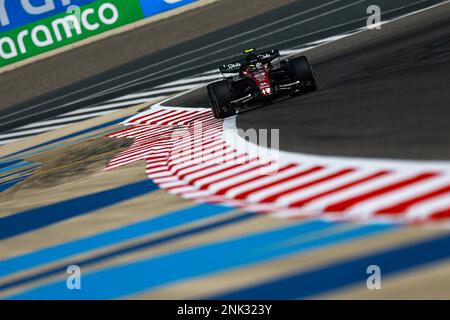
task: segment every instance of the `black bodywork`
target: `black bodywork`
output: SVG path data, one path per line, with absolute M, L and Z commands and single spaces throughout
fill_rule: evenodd
M 256 54 L 253 49 L 245 51 L 246 56 L 242 60 L 220 66 L 219 69 L 224 77 L 222 80 L 208 85 L 208 92 L 213 112 L 216 118 L 226 118 L 247 109 L 263 105 L 287 95 L 293 95 L 304 94 L 316 90 L 316 82 L 313 70 L 307 58 L 303 56 L 281 59 L 280 54 L 278 50 L 272 50 Z

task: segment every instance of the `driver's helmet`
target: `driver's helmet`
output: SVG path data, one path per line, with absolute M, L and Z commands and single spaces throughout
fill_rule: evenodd
M 248 68 L 253 71 L 257 71 L 261 70 L 263 66 L 261 62 L 253 62 L 248 65 Z

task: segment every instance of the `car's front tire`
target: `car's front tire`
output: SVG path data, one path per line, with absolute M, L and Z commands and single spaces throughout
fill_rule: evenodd
M 289 61 L 289 65 L 292 73 L 296 80 L 300 81 L 303 83 L 308 83 L 308 85 L 304 85 L 300 93 L 304 94 L 315 91 L 317 87 L 315 75 L 312 67 L 306 56 L 302 56 L 294 58 Z
M 212 83 L 207 86 L 208 95 L 210 100 L 212 110 L 215 118 L 223 119 L 232 116 L 236 114 L 236 109 L 231 104 L 232 98 L 232 94 L 227 80 L 223 80 L 216 82 Z

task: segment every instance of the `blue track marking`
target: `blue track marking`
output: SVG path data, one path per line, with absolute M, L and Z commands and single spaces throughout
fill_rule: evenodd
M 94 250 L 103 248 L 154 234 L 158 232 L 163 232 L 187 224 L 209 218 L 225 214 L 233 210 L 227 207 L 214 205 L 202 204 L 193 207 L 168 213 L 148 220 L 92 236 L 36 251 L 20 256 L 0 261 L 0 277 L 4 277 L 14 273 L 30 269 L 77 255 L 87 253 Z
M 17 169 L 25 167 L 30 165 L 34 165 L 33 163 L 25 161 L 19 160 L 15 160 L 17 161 L 12 161 L 11 164 L 10 164 L 0 167 L 0 173 L 12 171 Z
M 13 166 L 21 162 L 21 160 L 10 160 L 12 161 L 0 162 L 0 170 L 1 170 L 8 167 Z
M 82 290 L 71 291 L 67 289 L 65 279 L 38 287 L 11 297 L 13 299 L 112 299 L 124 297 L 144 292 L 168 284 L 201 276 L 207 276 L 212 274 L 267 261 L 324 247 L 391 230 L 393 226 L 383 225 L 360 226 L 344 230 L 335 224 L 323 221 L 312 221 L 299 223 L 291 226 L 230 240 L 219 242 L 126 264 L 82 275 Z M 320 237 L 307 239 L 312 233 L 320 233 Z M 293 240 L 290 245 L 286 245 L 287 240 Z M 277 244 L 285 244 L 276 250 Z
M 300 273 L 254 286 L 238 290 L 214 297 L 209 297 L 209 299 L 227 300 L 266 299 L 294 299 L 309 298 L 348 286 L 360 284 L 362 288 L 366 288 L 366 281 L 368 276 L 366 272 L 368 266 L 373 265 L 377 265 L 381 268 L 383 277 L 392 275 L 407 271 L 413 268 L 435 263 L 450 257 L 450 234 L 420 242 L 382 251 L 328 266 L 322 268 Z
M 3 182 L 0 183 L 0 192 L 2 192 L 10 188 L 23 181 L 31 175 L 24 175 L 26 176 L 21 176 L 21 177 L 10 180 Z
M 62 266 L 58 266 L 30 276 L 26 276 L 0 285 L 0 292 L 17 286 L 28 284 L 31 282 L 41 280 L 51 276 L 57 276 L 66 272 L 67 265 L 76 265 L 81 268 L 85 268 L 95 264 L 103 262 L 113 258 L 119 257 L 128 254 L 137 252 L 141 250 L 146 250 L 159 245 L 195 235 L 200 233 L 209 231 L 244 221 L 255 217 L 257 215 L 253 213 L 245 213 L 237 216 L 232 216 L 222 220 L 197 227 L 194 227 L 187 230 L 176 232 L 172 234 L 153 239 L 140 243 L 127 246 L 123 248 L 116 249 L 90 258 L 79 260 L 74 260 Z
M 7 175 L 0 176 L 0 180 L 2 180 L 12 176 L 27 175 L 28 175 L 35 172 L 33 171 L 41 166 L 38 165 L 36 165 L 33 167 L 27 168 L 23 170 L 15 171 L 16 172 L 5 174 Z
M 158 189 L 156 185 L 149 180 L 145 180 L 139 182 L 92 194 L 72 199 L 14 214 L 0 219 L 0 240 L 2 240 L 44 227 L 103 208 L 140 196 Z

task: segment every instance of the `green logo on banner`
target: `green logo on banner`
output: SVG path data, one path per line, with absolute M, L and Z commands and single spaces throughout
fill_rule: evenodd
M 144 17 L 140 5 L 139 0 L 104 0 L 80 7 L 70 7 L 67 13 L 61 14 L 6 32 L 0 34 L 0 67 L 16 62 L 21 61 L 36 55 L 50 51 L 104 32 L 139 20 Z

